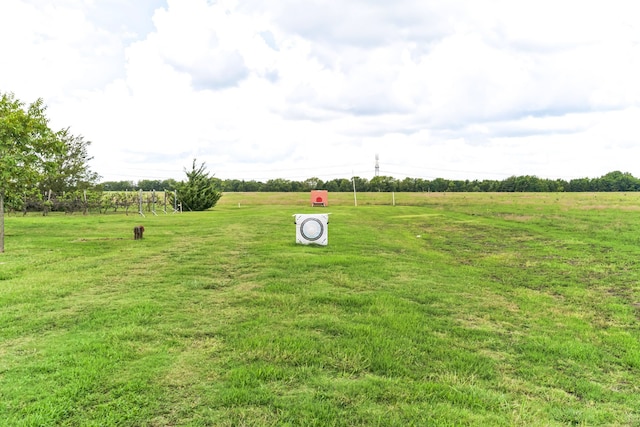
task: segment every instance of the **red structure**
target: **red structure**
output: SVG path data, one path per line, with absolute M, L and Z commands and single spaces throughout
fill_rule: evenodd
M 311 206 L 313 207 L 317 206 L 321 206 L 325 207 L 328 206 L 328 191 L 326 190 L 312 190 L 311 193 Z

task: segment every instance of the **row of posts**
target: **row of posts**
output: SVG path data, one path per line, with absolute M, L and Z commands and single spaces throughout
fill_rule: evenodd
M 178 191 L 174 190 L 174 200 L 173 213 L 182 213 L 182 204 L 177 202 L 177 192 Z M 145 217 L 143 210 L 143 199 L 142 195 L 143 191 L 141 188 L 139 191 L 139 215 Z M 153 215 L 157 216 L 155 208 L 156 199 L 155 194 L 155 190 L 152 190 L 152 211 Z M 165 200 L 163 212 L 166 214 L 167 213 L 166 208 L 167 192 L 165 189 L 164 194 L 164 198 Z M 86 191 L 85 193 L 85 201 L 86 199 Z

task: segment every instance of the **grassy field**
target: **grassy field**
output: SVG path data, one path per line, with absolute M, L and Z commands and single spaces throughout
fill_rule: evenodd
M 640 194 L 486 194 L 466 193 L 395 194 L 395 207 L 390 193 L 359 194 L 356 208 L 352 194 L 329 194 L 329 208 L 309 208 L 309 193 L 226 193 L 214 211 L 153 216 L 115 214 L 6 216 L 6 253 L 0 255 L 0 425 L 15 426 L 355 426 L 463 425 L 482 426 L 640 425 Z M 296 245 L 292 214 L 331 212 L 328 247 Z M 134 242 L 132 227 L 144 223 L 145 239 Z

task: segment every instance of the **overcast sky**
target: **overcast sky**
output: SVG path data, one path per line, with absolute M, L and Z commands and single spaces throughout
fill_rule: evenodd
M 598 177 L 617 169 L 640 177 L 640 7 L 638 0 L 349 0 L 241 0 L 0 0 L 0 92 L 12 92 L 26 104 L 43 97 L 53 129 L 69 128 L 91 142 L 92 168 L 106 180 L 183 179 L 194 158 L 206 163 L 208 170 L 221 179 L 284 179 L 373 177 L 378 154 L 380 174 L 401 178 L 503 179 L 513 175 L 535 175 L 546 178 Z

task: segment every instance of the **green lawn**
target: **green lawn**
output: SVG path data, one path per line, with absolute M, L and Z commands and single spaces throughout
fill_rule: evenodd
M 359 194 L 356 208 L 352 193 L 330 194 L 328 208 L 310 208 L 308 193 L 226 193 L 214 210 L 142 217 L 122 214 L 6 216 L 6 253 L 0 255 L 0 426 L 239 426 L 468 425 L 481 426 L 640 425 L 640 193 L 548 194 L 491 194 L 469 193 L 395 194 L 395 207 L 390 193 Z M 292 214 L 330 212 L 328 247 L 296 245 Z M 143 240 L 134 242 L 132 228 L 141 223 L 147 228 Z

